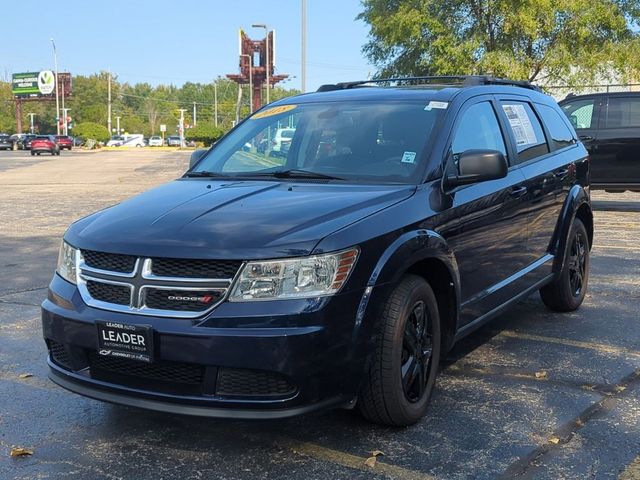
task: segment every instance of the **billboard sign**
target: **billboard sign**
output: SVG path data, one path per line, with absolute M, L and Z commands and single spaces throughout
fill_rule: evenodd
M 54 95 L 55 87 L 55 74 L 50 70 L 45 70 L 38 72 L 13 73 L 12 77 L 12 92 L 15 98 L 49 98 Z M 60 93 L 64 92 L 65 97 L 69 96 L 71 92 L 71 73 L 58 73 L 58 77 Z

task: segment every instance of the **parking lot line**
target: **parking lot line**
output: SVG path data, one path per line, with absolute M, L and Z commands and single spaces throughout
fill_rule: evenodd
M 640 480 L 640 454 L 632 463 L 628 465 L 618 478 L 618 480 Z
M 332 449 L 309 442 L 297 442 L 290 439 L 281 439 L 281 442 L 286 444 L 294 453 L 298 453 L 318 460 L 327 462 L 369 473 L 382 475 L 399 480 L 435 480 L 435 477 L 427 474 L 382 462 L 378 456 L 374 466 L 370 467 L 365 464 L 366 458 L 340 451 Z
M 552 337 L 524 333 L 506 330 L 497 335 L 497 337 L 504 337 L 535 341 L 574 347 L 593 350 L 598 352 L 623 356 L 627 356 L 640 357 L 640 352 L 622 347 L 618 347 L 610 345 L 597 343 Z

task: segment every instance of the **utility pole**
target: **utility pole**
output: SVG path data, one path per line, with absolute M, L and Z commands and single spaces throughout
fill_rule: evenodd
M 69 108 L 63 108 L 65 107 L 62 108 L 64 119 L 64 134 L 65 136 L 68 135 L 68 126 L 67 117 L 68 119 L 67 112 L 71 109 Z
M 306 54 L 307 32 L 307 0 L 301 0 L 301 89 L 302 93 L 306 93 Z
M 242 94 L 241 84 L 238 84 L 238 92 L 236 108 L 236 113 L 235 124 L 239 124 L 240 112 L 240 106 L 241 102 Z
M 196 103 L 194 100 L 193 105 L 193 125 L 194 127 L 197 126 L 197 116 Z
M 253 24 L 252 27 L 255 28 L 262 28 L 265 30 L 266 38 L 266 104 L 270 104 L 270 56 L 269 49 L 270 51 L 269 38 L 269 30 L 267 24 Z
M 117 135 L 120 135 L 120 120 L 121 116 L 116 116 L 116 123 Z
M 252 114 L 254 110 L 253 99 L 253 77 L 252 73 L 253 69 L 253 60 L 251 55 L 247 54 L 241 54 L 240 57 L 247 57 L 249 61 L 249 78 L 250 100 L 250 113 Z
M 108 77 L 108 127 L 109 135 L 113 134 L 112 133 L 112 107 L 111 86 L 111 73 L 109 68 Z
M 184 148 L 185 144 L 184 139 L 184 113 L 187 109 L 179 109 L 180 113 L 180 121 L 179 125 L 180 137 L 180 144 L 181 148 Z
M 218 83 L 214 82 L 214 123 L 217 128 L 218 125 L 218 95 L 217 84 Z
M 62 89 L 61 94 L 61 98 L 63 117 L 64 126 L 63 131 L 63 133 L 66 137 L 68 134 L 68 125 L 66 111 L 64 101 L 65 90 L 64 89 L 64 83 L 62 83 L 61 88 Z
M 60 118 L 59 116 L 60 112 L 59 103 L 58 74 L 57 59 L 57 55 L 55 43 L 53 38 L 50 39 L 53 47 L 54 57 L 55 81 L 56 108 L 56 121 L 57 135 L 60 135 L 60 126 L 59 122 Z
M 34 134 L 34 116 L 37 114 L 33 113 L 28 113 L 28 114 L 30 117 L 30 133 L 33 134 Z

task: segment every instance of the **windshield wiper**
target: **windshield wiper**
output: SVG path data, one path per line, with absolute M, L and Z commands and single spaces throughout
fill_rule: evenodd
M 190 177 L 197 178 L 195 177 L 217 178 L 219 177 L 228 178 L 228 175 L 223 174 L 214 172 L 204 171 L 194 171 L 192 172 L 187 172 L 182 176 L 185 177 Z
M 269 176 L 277 178 L 303 178 L 316 179 L 339 180 L 344 180 L 343 178 L 322 173 L 299 169 L 288 169 L 290 170 L 285 170 L 266 172 L 260 172 L 250 173 L 242 176 Z

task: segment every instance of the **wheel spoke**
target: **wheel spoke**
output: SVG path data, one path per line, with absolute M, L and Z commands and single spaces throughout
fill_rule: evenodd
M 424 333 L 426 327 L 425 322 L 425 306 L 423 302 L 418 302 L 414 307 L 412 312 L 415 319 L 416 332 L 419 339 Z
M 415 356 L 419 353 L 419 338 L 416 330 L 414 325 L 408 320 L 404 333 L 404 347 L 409 351 L 410 355 Z
M 415 376 L 416 370 L 418 363 L 415 356 L 411 356 L 407 362 L 403 365 L 401 370 L 402 374 L 402 381 L 404 392 L 408 397 L 410 392 L 413 384 L 415 380 Z

